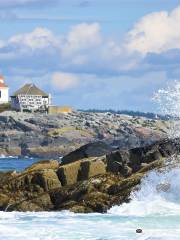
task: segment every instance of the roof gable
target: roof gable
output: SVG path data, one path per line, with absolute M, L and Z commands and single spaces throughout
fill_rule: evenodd
M 41 90 L 33 84 L 25 84 L 24 86 L 15 92 L 12 96 L 25 95 L 38 95 L 48 97 L 49 95 L 43 91 Z
M 0 88 L 8 88 L 8 86 L 2 82 L 0 82 Z

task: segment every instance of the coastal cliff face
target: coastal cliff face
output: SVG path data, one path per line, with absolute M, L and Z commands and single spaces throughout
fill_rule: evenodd
M 180 148 L 179 141 L 172 141 L 163 141 L 144 147 L 135 148 L 128 150 L 123 150 L 109 151 L 107 154 L 99 156 L 88 156 L 84 158 L 84 154 L 91 146 L 89 145 L 72 153 L 67 157 L 65 156 L 61 163 L 55 160 L 45 161 L 37 163 L 26 169 L 21 173 L 0 173 L 0 210 L 13 211 L 46 211 L 63 210 L 67 209 L 71 211 L 84 213 L 91 212 L 105 212 L 114 205 L 121 204 L 130 201 L 130 195 L 134 188 L 138 186 L 143 176 L 150 170 L 155 169 L 162 168 L 165 160 L 175 154 L 179 154 Z
M 114 148 L 128 149 L 143 146 L 165 138 L 166 138 L 166 134 L 169 128 L 169 121 L 154 120 L 138 117 L 136 118 L 124 115 L 105 113 L 90 113 L 78 112 L 78 111 L 67 114 L 50 115 L 23 113 L 19 113 L 10 111 L 8 112 L 4 112 L 0 114 L 0 154 L 7 156 L 26 156 L 46 158 L 59 158 L 59 156 L 63 156 L 88 143 L 101 140 Z

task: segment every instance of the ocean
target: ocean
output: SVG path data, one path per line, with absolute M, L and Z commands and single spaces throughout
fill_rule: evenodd
M 11 157 L 7 157 L 1 156 L 0 159 L 0 171 L 6 172 L 9 171 L 15 171 L 19 172 L 24 170 L 26 168 L 39 161 L 41 161 L 41 159 L 33 158 L 24 157 L 26 158 Z
M 24 213 L 18 212 L 0 212 L 0 240 L 58 240 L 143 240 L 180 240 L 180 168 L 174 168 L 172 169 L 165 169 L 159 173 L 155 171 L 150 172 L 143 180 L 138 190 L 132 194 L 132 200 L 130 203 L 112 207 L 107 214 L 75 214 L 67 211 L 59 212 L 39 212 L 41 213 L 29 212 Z M 29 159 L 8 158 L 0 160 L 0 169 L 8 170 L 12 169 L 21 170 L 37 161 L 37 159 Z M 160 191 L 158 186 L 161 184 L 166 185 L 168 184 L 166 191 Z M 139 228 L 143 229 L 143 233 L 137 234 L 135 230 Z

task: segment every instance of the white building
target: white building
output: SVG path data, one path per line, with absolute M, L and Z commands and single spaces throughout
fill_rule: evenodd
M 33 84 L 25 84 L 25 85 L 14 93 L 11 97 L 11 108 L 18 111 L 32 111 L 30 112 L 38 111 L 47 112 L 50 104 L 51 98 L 50 100 L 50 95 L 41 90 Z
M 3 76 L 0 76 L 0 104 L 8 103 L 9 99 L 9 89 L 7 85 L 5 85 Z

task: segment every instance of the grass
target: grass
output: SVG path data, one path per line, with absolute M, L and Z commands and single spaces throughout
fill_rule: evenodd
M 77 131 L 82 133 L 83 134 L 90 135 L 88 134 L 92 135 L 93 133 L 84 129 L 82 129 L 77 127 L 73 127 L 69 126 L 71 127 L 66 127 L 55 129 L 51 129 L 53 130 L 48 131 L 48 136 L 52 137 L 56 137 L 65 133 Z

